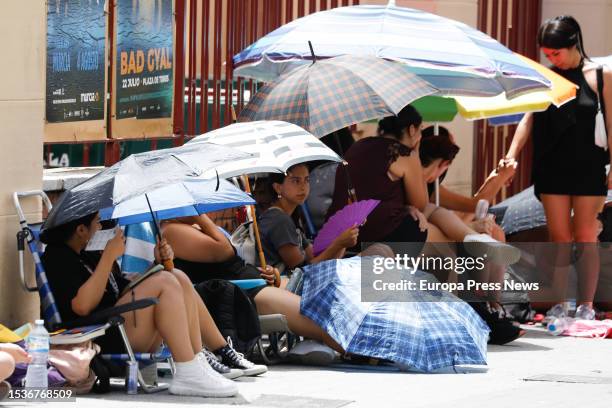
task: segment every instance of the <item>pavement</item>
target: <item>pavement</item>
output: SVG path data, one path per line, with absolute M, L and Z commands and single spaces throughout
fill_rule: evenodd
M 585 339 L 550 336 L 542 327 L 524 326 L 528 331 L 524 337 L 506 346 L 488 346 L 488 367 L 470 367 L 433 374 L 422 374 L 366 369 L 354 369 L 282 365 L 272 366 L 269 372 L 259 377 L 239 379 L 240 396 L 227 399 L 214 399 L 171 396 L 165 392 L 158 394 L 129 396 L 121 388 L 104 395 L 89 395 L 77 397 L 76 403 L 46 403 L 47 407 L 121 408 L 154 407 L 167 408 L 191 405 L 220 408 L 225 405 L 243 405 L 255 408 L 340 408 L 434 407 L 457 408 L 490 407 L 494 408 L 513 407 L 543 408 L 612 407 L 612 339 Z M 4 405 L 21 406 L 43 406 L 35 403 L 13 403 Z

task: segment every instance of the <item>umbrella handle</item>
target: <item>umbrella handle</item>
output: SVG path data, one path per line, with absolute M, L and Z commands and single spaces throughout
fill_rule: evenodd
M 247 207 L 250 209 L 252 217 L 255 239 L 258 252 L 259 262 L 260 260 L 260 266 L 265 269 L 267 264 L 264 255 L 260 237 L 259 229 L 257 221 L 255 212 L 255 208 L 252 204 Z M 245 188 L 246 194 L 251 194 L 251 189 L 249 180 L 247 176 L 243 176 L 243 180 Z
M 168 271 L 172 271 L 174 269 L 174 265 L 173 260 L 169 259 L 167 260 L 165 260 L 162 262 L 164 267 L 164 270 Z
M 275 275 L 274 286 L 278 288 L 280 287 L 281 283 L 281 279 L 280 272 L 275 267 L 274 272 L 275 270 Z

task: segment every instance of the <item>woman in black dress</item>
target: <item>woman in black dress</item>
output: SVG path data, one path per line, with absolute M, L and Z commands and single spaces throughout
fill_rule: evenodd
M 612 187 L 612 178 L 606 175 L 605 169 L 610 153 L 594 144 L 595 117 L 598 109 L 597 65 L 588 58 L 584 50 L 581 30 L 577 21 L 572 16 L 560 16 L 546 21 L 539 29 L 537 41 L 541 50 L 552 64 L 553 70 L 579 86 L 575 100 L 557 108 L 551 105 L 545 112 L 526 115 L 518 126 L 512 143 L 504 159 L 506 163 L 514 161 L 529 137 L 533 133 L 534 153 L 532 167 L 532 177 L 536 194 L 544 205 L 551 240 L 556 243 L 579 242 L 582 252 L 577 265 L 579 273 L 578 317 L 592 317 L 592 306 L 600 268 L 596 245 L 598 232 L 597 214 L 602 210 L 607 190 Z M 607 112 L 606 123 L 612 123 L 612 72 L 607 68 L 603 69 L 603 97 Z M 610 144 L 611 129 L 608 125 L 608 139 Z M 571 218 L 573 209 L 573 223 Z

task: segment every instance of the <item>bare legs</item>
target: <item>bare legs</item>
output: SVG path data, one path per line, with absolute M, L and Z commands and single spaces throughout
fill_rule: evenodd
M 604 197 L 580 196 L 572 197 L 574 212 L 573 225 L 574 239 L 577 244 L 578 254 L 577 266 L 579 275 L 578 286 L 578 303 L 593 307 L 593 301 L 597 288 L 600 269 L 600 260 L 597 242 L 598 229 L 597 214 L 602 211 L 605 199 Z
M 431 239 L 428 233 L 428 242 L 462 242 L 467 235 L 472 234 L 477 234 L 477 232 L 470 228 L 453 212 L 444 208 L 436 206 L 432 204 L 428 204 L 424 212 L 425 217 L 427 218 L 429 223 L 435 225 L 443 235 L 441 236 L 434 230 Z
M 150 297 L 157 297 L 160 304 L 133 312 L 124 314 L 126 331 L 133 349 L 138 352 L 151 352 L 158 348 L 162 340 L 166 341 L 176 362 L 185 362 L 193 360 L 195 354 L 201 351 L 203 347 L 202 339 L 206 346 L 212 350 L 225 346 L 226 342 L 217 328 L 210 314 L 187 276 L 181 271 L 175 270 L 171 272 L 163 271 L 148 278 L 134 289 L 134 299 L 140 299 Z M 131 292 L 118 299 L 117 305 L 133 301 Z
M 10 354 L 6 352 L 0 351 L 0 382 L 7 378 L 13 373 L 15 366 L 15 360 Z
M 587 305 L 592 307 L 593 299 L 596 290 L 600 266 L 599 255 L 597 245 L 597 224 L 596 217 L 603 207 L 605 198 L 597 196 L 571 196 L 542 194 L 541 198 L 545 211 L 551 240 L 555 243 L 566 244 L 559 246 L 555 264 L 556 268 L 553 277 L 553 286 L 560 288 L 559 298 L 564 300 L 567 281 L 567 273 L 570 261 L 571 252 L 571 242 L 576 241 L 579 253 L 579 258 L 577 263 L 578 279 L 578 303 Z M 572 207 L 574 211 L 573 224 L 571 217 Z M 556 282 L 561 279 L 561 283 Z
M 258 314 L 262 315 L 279 313 L 285 315 L 290 329 L 296 334 L 316 340 L 322 341 L 330 347 L 339 352 L 344 354 L 344 350 L 326 333 L 310 319 L 300 314 L 300 297 L 288 291 L 282 289 L 271 287 L 266 287 L 259 292 L 255 297 Z
M 190 321 L 188 310 L 192 308 L 186 304 L 183 298 L 183 291 L 179 282 L 171 273 L 163 271 L 145 280 L 133 290 L 135 299 L 140 299 L 148 297 L 155 297 L 159 299 L 159 304 L 124 314 L 126 332 L 131 345 L 136 352 L 151 352 L 158 348 L 162 339 L 168 344 L 176 362 L 185 362 L 193 360 L 196 353 L 201 350 L 201 340 L 199 334 L 193 338 L 193 330 L 189 329 Z M 117 305 L 132 302 L 132 291 L 119 299 Z M 192 323 L 198 324 L 198 334 L 200 324 L 191 317 Z
M 182 287 L 185 299 L 185 303 L 190 305 L 193 315 L 193 319 L 197 320 L 197 324 L 190 323 L 191 332 L 189 334 L 197 337 L 197 333 L 201 338 L 201 342 L 210 350 L 215 350 L 228 344 L 218 329 L 213 319 L 201 298 L 194 288 L 193 284 L 187 275 L 181 271 L 176 269 L 171 272 L 177 279 Z

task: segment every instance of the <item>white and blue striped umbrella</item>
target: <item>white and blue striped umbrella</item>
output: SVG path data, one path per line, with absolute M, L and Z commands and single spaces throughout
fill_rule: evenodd
M 236 149 L 249 154 L 246 158 L 227 161 L 223 164 L 216 167 L 214 171 L 209 171 L 201 177 L 215 177 L 215 172 L 222 178 L 226 178 L 253 173 L 286 172 L 288 168 L 296 164 L 310 161 L 323 160 L 342 162 L 341 158 L 332 150 L 310 133 L 299 126 L 281 121 L 255 121 L 251 122 L 235 123 L 199 136 L 190 141 L 186 146 L 197 147 L 201 142 L 203 147 L 211 143 Z
M 193 216 L 208 212 L 241 206 L 255 204 L 254 200 L 247 194 L 225 180 L 215 180 L 187 179 L 180 182 L 172 183 L 160 188 L 124 201 L 114 206 L 100 210 L 100 216 L 101 220 L 116 219 L 120 225 L 126 225 L 140 223 L 148 221 L 154 221 L 147 202 L 147 196 L 156 220 L 161 220 L 189 216 Z
M 337 8 L 312 14 L 293 21 L 273 31 L 234 56 L 233 61 L 236 75 L 270 81 L 295 66 L 310 62 L 313 58 L 307 41 L 311 41 L 317 58 L 328 58 L 346 54 L 363 56 L 368 55 L 406 63 L 409 70 L 417 74 L 445 93 L 457 95 L 490 96 L 505 92 L 508 98 L 536 89 L 544 89 L 551 86 L 549 81 L 514 55 L 509 49 L 485 34 L 463 23 L 418 10 L 391 5 L 383 6 L 365 5 Z

